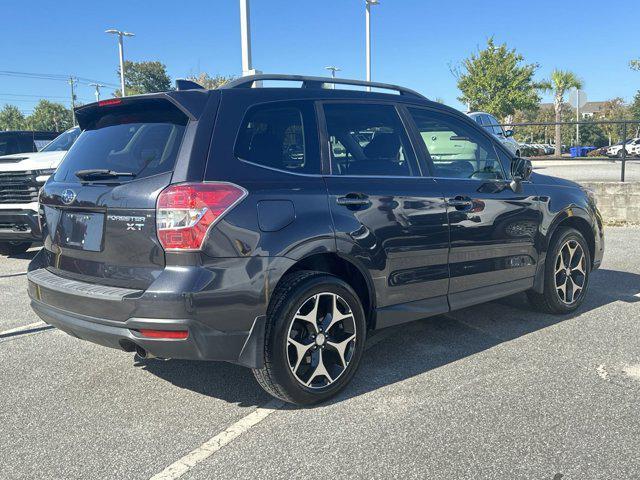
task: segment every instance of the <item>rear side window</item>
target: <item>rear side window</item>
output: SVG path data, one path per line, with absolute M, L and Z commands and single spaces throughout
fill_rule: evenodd
M 54 177 L 56 181 L 71 182 L 81 181 L 73 173 L 79 170 L 106 169 L 126 173 L 133 173 L 137 179 L 173 170 L 188 119 L 184 114 L 168 102 L 147 102 L 141 101 L 116 107 L 106 106 L 99 116 L 91 121 L 70 148 Z M 132 177 L 119 177 L 121 181 L 131 180 Z
M 303 106 L 291 104 L 269 104 L 256 106 L 248 110 L 242 123 L 235 146 L 235 157 L 262 166 L 295 173 L 319 173 L 318 164 L 313 160 L 316 156 L 308 154 L 310 149 L 305 136 L 305 131 Z
M 331 171 L 333 175 L 384 176 L 408 176 L 417 175 L 413 154 L 403 125 L 393 105 L 359 104 L 340 104 L 324 104 L 327 131 L 331 150 Z

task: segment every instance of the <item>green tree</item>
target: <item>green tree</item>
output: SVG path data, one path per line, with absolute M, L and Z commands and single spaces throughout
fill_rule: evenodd
M 562 120 L 562 113 L 564 101 L 564 97 L 567 91 L 571 88 L 581 89 L 583 85 L 582 81 L 572 72 L 555 69 L 551 74 L 550 86 L 554 93 L 554 99 L 555 121 L 557 123 L 555 127 L 555 156 L 561 156 L 562 152 L 562 128 L 559 124 Z
M 198 73 L 200 74 L 189 76 L 187 79 L 195 82 L 207 89 L 215 89 L 237 78 L 236 76 L 226 76 L 217 74 L 212 76 L 205 72 Z
M 15 106 L 6 104 L 0 111 L 0 130 L 20 130 L 25 128 L 25 117 L 21 111 Z
M 36 106 L 32 114 L 27 118 L 26 123 L 30 129 L 39 130 L 56 131 L 61 132 L 73 126 L 73 116 L 71 110 L 61 104 L 42 99 Z
M 125 79 L 125 89 L 127 95 L 134 95 L 167 91 L 171 89 L 171 79 L 167 73 L 165 65 L 158 61 L 144 61 L 142 62 L 124 61 Z M 114 96 L 118 97 L 122 95 L 119 89 L 115 91 Z M 117 72 L 119 79 L 120 73 L 119 68 Z
M 607 137 L 602 125 L 593 123 L 594 119 L 592 118 L 586 118 L 582 120 L 588 123 L 580 125 L 580 140 L 582 145 L 594 146 L 599 148 L 607 145 Z
M 617 97 L 612 99 L 605 101 L 600 113 L 602 119 L 612 121 L 626 119 L 628 118 L 628 110 L 622 98 Z M 622 141 L 624 134 L 624 126 L 621 124 L 603 124 L 602 127 L 609 140 L 609 145 L 618 141 Z M 629 137 L 632 133 L 633 129 L 629 127 L 627 134 Z
M 636 93 L 631 103 L 628 107 L 628 115 L 630 119 L 640 121 L 640 90 L 636 92 Z M 636 137 L 640 135 L 640 124 L 631 124 L 630 127 L 634 133 Z
M 457 85 L 462 94 L 458 99 L 469 106 L 470 110 L 480 110 L 489 112 L 502 119 L 514 114 L 518 110 L 527 110 L 534 109 L 540 101 L 538 90 L 542 85 L 536 83 L 533 78 L 538 66 L 537 64 L 524 64 L 524 57 L 513 49 L 509 49 L 506 44 L 496 45 L 493 38 L 489 38 L 486 47 L 473 54 L 462 62 L 462 72 L 457 69 L 451 69 L 458 81 Z

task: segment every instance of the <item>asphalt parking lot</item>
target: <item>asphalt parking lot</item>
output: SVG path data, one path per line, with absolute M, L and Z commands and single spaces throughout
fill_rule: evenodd
M 640 418 L 640 227 L 611 227 L 607 229 L 607 249 L 603 266 L 593 276 L 587 301 L 575 315 L 547 316 L 531 311 L 523 295 L 382 331 L 371 338 L 361 367 L 350 387 L 335 400 L 315 408 L 299 409 L 273 402 L 255 383 L 249 370 L 226 364 L 149 360 L 135 362 L 132 355 L 82 342 L 53 329 L 44 329 L 27 305 L 25 272 L 31 253 L 19 258 L 0 258 L 0 478 L 84 478 L 119 479 L 175 478 L 194 479 L 227 478 L 520 478 L 553 479 L 637 478 L 640 473 L 639 442 Z

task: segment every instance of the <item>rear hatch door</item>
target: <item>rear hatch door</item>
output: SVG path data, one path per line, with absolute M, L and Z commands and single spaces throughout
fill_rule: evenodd
M 164 252 L 157 239 L 155 220 L 156 199 L 161 191 L 171 183 L 177 160 L 189 149 L 187 132 L 191 125 L 189 115 L 168 98 L 158 97 L 106 101 L 100 105 L 96 104 L 78 115 L 83 132 L 67 154 L 51 181 L 46 184 L 41 195 L 41 210 L 44 238 L 44 252 L 46 267 L 58 275 L 83 281 L 121 287 L 144 289 L 160 274 L 165 265 Z

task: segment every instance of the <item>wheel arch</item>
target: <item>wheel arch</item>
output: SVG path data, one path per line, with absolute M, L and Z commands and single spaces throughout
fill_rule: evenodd
M 365 313 L 367 324 L 369 328 L 373 328 L 375 305 L 375 294 L 372 280 L 366 270 L 351 259 L 348 259 L 336 252 L 322 252 L 308 255 L 298 260 L 287 270 L 282 275 L 276 284 L 274 291 L 288 274 L 298 271 L 307 270 L 323 272 L 336 276 L 351 286 L 361 300 Z
M 574 215 L 566 215 L 566 213 L 561 217 L 550 232 L 549 241 L 547 245 L 547 251 L 555 235 L 556 235 L 560 228 L 574 228 L 582 234 L 586 241 L 589 248 L 591 266 L 593 266 L 595 251 L 595 236 L 592 225 L 587 219 L 582 216 Z
M 546 256 L 560 228 L 573 228 L 581 233 L 587 243 L 589 249 L 591 268 L 593 268 L 595 255 L 595 235 L 593 226 L 588 219 L 588 215 L 580 209 L 568 209 L 559 213 L 554 220 L 548 232 L 547 239 L 544 246 L 545 254 L 545 261 L 539 265 L 534 282 L 534 290 L 539 293 L 543 293 L 544 289 L 544 279 Z

